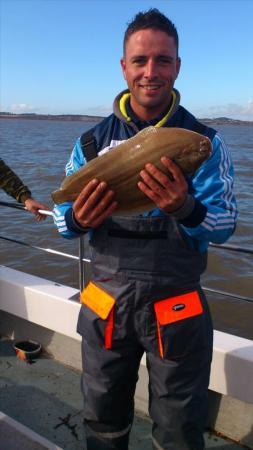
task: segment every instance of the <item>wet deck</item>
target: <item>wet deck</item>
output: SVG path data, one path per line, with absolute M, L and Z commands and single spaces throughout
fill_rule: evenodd
M 39 450 L 46 449 L 55 450 L 59 448 L 65 450 L 85 450 L 82 422 L 82 396 L 80 390 L 80 373 L 76 370 L 65 366 L 43 354 L 31 365 L 17 358 L 12 347 L 12 341 L 0 339 L 0 411 L 36 433 L 44 438 L 40 439 L 33 432 L 30 436 L 26 435 L 27 430 L 22 428 L 15 428 L 15 423 L 9 423 L 0 414 L 0 450 Z M 146 417 L 136 414 L 134 424 L 131 435 L 130 450 L 151 450 L 151 421 Z M 211 434 L 207 430 L 205 434 L 206 448 L 210 450 L 238 450 L 244 448 L 239 445 Z

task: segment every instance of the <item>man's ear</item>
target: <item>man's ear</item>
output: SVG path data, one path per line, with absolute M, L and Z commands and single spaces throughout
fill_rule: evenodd
M 126 79 L 126 74 L 125 76 L 126 68 L 126 64 L 125 59 L 123 56 L 120 61 L 121 66 L 124 78 Z
M 181 58 L 179 57 L 177 57 L 176 64 L 176 68 L 177 76 L 178 76 L 180 71 L 181 65 Z

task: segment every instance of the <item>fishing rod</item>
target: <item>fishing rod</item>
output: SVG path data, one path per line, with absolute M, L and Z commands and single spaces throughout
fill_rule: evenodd
M 23 205 L 19 203 L 9 202 L 4 201 L 0 201 L 0 205 L 10 207 L 16 209 L 28 211 L 26 207 Z M 53 212 L 52 211 L 39 209 L 38 212 L 43 215 L 53 216 Z
M 233 294 L 229 292 L 221 290 L 209 288 L 204 286 L 202 286 L 202 289 L 207 292 L 213 293 L 228 297 L 241 300 L 252 303 L 253 300 L 252 297 L 243 296 L 238 294 Z
M 62 252 L 48 248 L 45 248 L 29 244 L 19 240 L 5 237 L 5 236 L 0 235 L 0 239 L 15 243 L 31 248 L 53 254 L 77 260 L 79 260 L 79 257 L 77 256 Z M 90 262 L 90 259 L 87 259 L 82 257 L 82 261 L 86 262 Z
M 238 246 L 231 244 L 218 244 L 210 243 L 210 247 L 219 248 L 219 249 L 221 248 L 232 251 L 244 253 L 249 254 L 253 254 L 253 249 L 248 249 Z

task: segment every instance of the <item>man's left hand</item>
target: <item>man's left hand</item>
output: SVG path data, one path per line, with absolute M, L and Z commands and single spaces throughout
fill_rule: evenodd
M 146 163 L 145 168 L 139 173 L 143 181 L 138 182 L 138 188 L 154 202 L 156 206 L 168 213 L 172 213 L 180 208 L 185 202 L 188 191 L 188 185 L 180 168 L 167 157 L 162 157 L 161 161 L 169 175 L 167 175 L 151 163 Z

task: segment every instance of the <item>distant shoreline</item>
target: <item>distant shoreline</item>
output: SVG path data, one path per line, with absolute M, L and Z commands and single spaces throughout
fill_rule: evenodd
M 85 123 L 93 122 L 97 123 L 103 120 L 105 118 L 102 116 L 82 115 L 64 114 L 60 115 L 46 114 L 38 114 L 32 113 L 16 114 L 4 112 L 0 112 L 0 119 L 18 119 L 41 120 L 47 120 L 70 121 L 81 121 Z M 237 119 L 233 119 L 225 117 L 218 117 L 216 118 L 199 118 L 198 120 L 206 124 L 229 125 L 253 125 L 253 121 L 245 121 Z
M 48 120 L 69 121 L 73 121 L 94 122 L 99 122 L 105 118 L 101 116 L 83 115 L 75 115 L 67 114 L 62 115 L 40 114 L 18 114 L 6 113 L 0 112 L 0 119 L 19 119 L 40 120 Z

